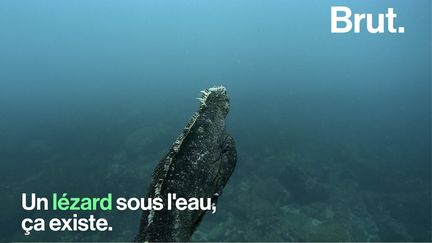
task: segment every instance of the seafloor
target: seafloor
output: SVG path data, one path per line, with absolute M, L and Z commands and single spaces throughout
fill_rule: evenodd
M 216 214 L 207 214 L 193 237 L 194 241 L 431 241 L 431 211 L 430 172 L 426 161 L 425 166 L 412 166 L 402 159 L 401 152 L 385 148 L 360 147 L 355 140 L 328 141 L 310 138 L 297 129 L 289 130 L 275 126 L 270 130 L 257 129 L 253 132 L 246 126 L 235 126 L 235 120 L 228 124 L 237 141 L 238 165 L 219 200 Z M 1 241 L 123 241 L 132 240 L 139 224 L 140 212 L 95 212 L 96 216 L 108 218 L 115 231 L 108 233 L 61 233 L 33 232 L 29 237 L 24 236 L 20 228 L 22 218 L 40 216 L 46 218 L 60 215 L 52 212 L 26 212 L 21 209 L 20 192 L 36 192 L 43 196 L 48 196 L 53 192 L 67 192 L 72 196 L 102 196 L 111 191 L 115 196 L 135 197 L 144 195 L 154 166 L 169 146 L 188 119 L 188 115 L 181 113 L 164 114 L 164 120 L 154 119 L 137 112 L 126 118 L 114 116 L 80 117 L 50 128 L 51 134 L 47 134 L 47 130 L 37 133 L 9 134 L 9 153 L 3 153 L 5 161 L 0 189 L 2 196 L 3 209 L 10 208 L 15 210 L 3 210 L 0 220 Z

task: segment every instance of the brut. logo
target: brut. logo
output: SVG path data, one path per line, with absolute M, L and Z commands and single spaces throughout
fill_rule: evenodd
M 369 33 L 385 33 L 386 31 L 390 33 L 404 33 L 406 28 L 402 27 L 395 28 L 395 20 L 397 16 L 393 8 L 388 8 L 386 13 L 380 13 L 375 16 L 371 13 L 357 13 L 353 15 L 351 9 L 345 6 L 331 6 L 331 33 L 347 33 L 354 29 L 354 33 L 360 33 L 361 31 L 362 24 L 366 23 L 366 28 Z

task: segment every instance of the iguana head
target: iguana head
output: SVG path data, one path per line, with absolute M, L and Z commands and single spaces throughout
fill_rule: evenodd
M 216 87 L 209 88 L 202 91 L 201 92 L 201 97 L 197 99 L 200 100 L 200 110 L 202 111 L 208 109 L 206 110 L 214 111 L 219 109 L 221 110 L 224 117 L 228 114 L 229 110 L 229 101 L 226 88 L 222 86 L 214 86 Z

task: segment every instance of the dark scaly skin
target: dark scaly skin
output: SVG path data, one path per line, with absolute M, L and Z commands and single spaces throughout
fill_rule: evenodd
M 212 198 L 213 203 L 217 200 L 234 169 L 237 158 L 234 140 L 227 132 L 225 126 L 225 118 L 229 110 L 229 100 L 224 87 L 215 87 L 202 91 L 200 108 L 192 117 L 190 121 L 168 152 L 160 161 L 155 169 L 147 196 L 149 198 L 162 197 L 164 202 L 164 208 L 159 211 L 143 211 L 139 231 L 134 241 L 148 241 L 152 242 L 157 241 L 169 242 L 174 241 L 189 241 L 194 231 L 204 215 L 205 211 L 178 210 L 173 206 L 171 210 L 167 210 L 166 199 L 168 193 L 176 193 L 178 198 Z

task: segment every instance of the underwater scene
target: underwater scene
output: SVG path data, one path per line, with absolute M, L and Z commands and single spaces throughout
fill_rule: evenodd
M 277 242 L 281 241 L 358 242 L 432 241 L 431 176 L 431 2 L 427 0 L 409 1 L 293 1 L 286 0 L 186 1 L 52 1 L 1 1 L 0 6 L 0 209 L 0 241 L 40 242 L 49 241 L 64 242 L 132 241 L 138 232 L 141 210 L 81 212 L 77 214 L 106 218 L 114 230 L 107 232 L 33 232 L 26 236 L 21 226 L 24 218 L 72 217 L 73 212 L 23 210 L 21 193 L 34 193 L 47 197 L 55 193 L 81 197 L 101 197 L 111 193 L 116 197 L 145 197 L 155 168 L 200 106 L 201 91 L 214 86 L 224 85 L 229 99 L 229 112 L 226 118 L 226 129 L 235 141 L 237 160 L 235 168 L 217 201 L 217 213 L 206 213 L 192 235 L 191 241 L 246 241 Z M 405 33 L 368 33 L 364 22 L 361 33 L 330 33 L 330 8 L 337 5 L 347 6 L 355 13 L 373 13 L 374 18 L 392 8 L 397 15 L 393 25 L 405 27 Z

